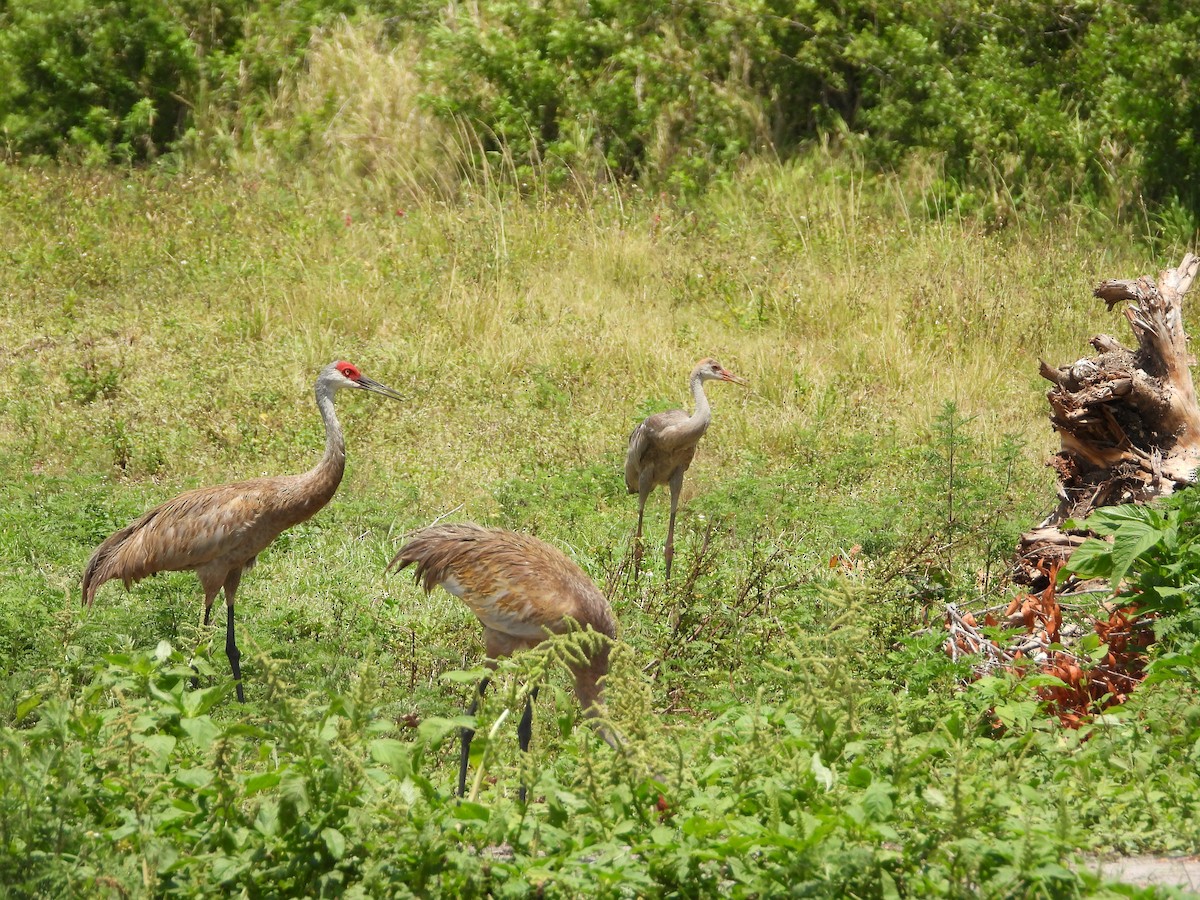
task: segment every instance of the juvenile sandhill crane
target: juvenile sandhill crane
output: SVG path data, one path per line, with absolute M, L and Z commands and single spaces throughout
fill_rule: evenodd
M 110 579 L 121 578 L 128 589 L 133 582 L 162 571 L 195 571 L 204 591 L 204 625 L 208 625 L 214 599 L 223 587 L 227 607 L 226 646 L 239 702 L 244 702 L 239 653 L 234 634 L 234 602 L 242 573 L 252 567 L 257 556 L 283 531 L 310 518 L 330 501 L 342 480 L 345 467 L 345 441 L 333 404 L 334 393 L 345 388 L 360 389 L 402 400 L 397 392 L 362 375 L 353 364 L 338 360 L 323 367 L 316 381 L 316 400 L 326 431 L 325 454 L 316 466 L 304 474 L 260 478 L 188 491 L 154 508 L 103 541 L 90 558 L 83 577 L 83 600 L 90 608 L 97 590 Z
M 699 442 L 711 422 L 711 409 L 702 384 L 708 380 L 719 380 L 745 385 L 745 381 L 722 367 L 714 358 L 704 358 L 697 363 L 689 378 L 689 387 L 695 403 L 695 412 L 690 416 L 682 409 L 669 410 L 651 415 L 638 425 L 630 435 L 625 465 L 625 476 L 628 493 L 639 495 L 638 520 L 634 546 L 635 564 L 640 564 L 644 509 L 648 496 L 656 486 L 667 484 L 670 490 L 670 518 L 664 551 L 665 579 L 670 580 L 673 552 L 673 534 L 679 497 L 685 472 L 692 462 Z
M 428 594 L 436 584 L 465 602 L 483 626 L 488 665 L 494 668 L 494 660 L 541 643 L 550 634 L 568 631 L 568 617 L 585 629 L 590 628 L 614 641 L 616 626 L 607 599 L 577 565 L 557 549 L 532 536 L 468 523 L 432 525 L 415 533 L 390 562 L 388 570 L 415 565 L 414 578 Z M 576 693 L 586 714 L 595 716 L 603 702 L 603 689 L 599 682 L 608 673 L 610 645 L 607 641 L 585 664 L 572 664 Z M 473 729 L 462 728 L 458 794 L 464 796 Z M 538 689 L 534 688 L 517 729 L 521 752 L 527 751 L 531 737 L 532 703 Z M 483 678 L 467 712 L 473 715 L 490 679 Z M 616 749 L 617 739 L 602 727 L 600 736 Z M 522 785 L 519 798 L 524 802 L 526 791 Z

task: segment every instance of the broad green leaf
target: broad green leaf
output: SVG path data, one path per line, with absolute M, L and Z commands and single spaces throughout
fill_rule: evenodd
M 185 692 L 183 696 L 184 710 L 185 715 L 189 717 L 198 717 L 208 712 L 230 692 L 233 682 L 227 681 L 210 688 Z
M 247 796 L 251 796 L 257 793 L 274 787 L 279 784 L 281 777 L 281 771 L 275 770 L 249 776 L 243 781 Z
M 321 740 L 327 743 L 332 743 L 336 741 L 338 736 L 340 716 L 331 716 L 321 723 L 318 733 Z
M 1148 527 L 1160 532 L 1163 526 L 1163 518 L 1153 507 L 1130 503 L 1109 507 L 1103 507 L 1093 512 L 1085 522 L 1086 527 L 1099 534 L 1110 534 L 1128 527 Z
M 478 684 L 483 678 L 493 674 L 490 670 L 483 667 L 469 670 L 454 670 L 443 673 L 441 679 L 454 683 L 463 684 Z
M 173 736 L 160 734 L 151 735 L 134 735 L 133 740 L 144 745 L 154 758 L 155 765 L 160 768 L 165 767 L 177 743 L 177 739 Z
M 273 797 L 269 797 L 260 803 L 254 822 L 254 828 L 260 833 L 267 836 L 273 836 L 279 832 L 279 802 Z
M 846 782 L 853 787 L 862 788 L 869 786 L 874 779 L 871 769 L 858 763 L 854 763 L 845 774 Z
M 304 775 L 294 768 L 286 769 L 281 775 L 279 787 L 281 800 L 280 807 L 280 820 L 287 827 L 291 827 L 307 813 L 311 807 L 311 801 Z
M 864 810 L 874 822 L 879 822 L 891 818 L 893 811 L 892 789 L 891 785 L 885 782 L 875 781 L 863 792 L 860 802 Z
M 18 723 L 41 704 L 43 698 L 40 693 L 36 693 L 19 702 L 16 709 L 15 720 Z
M 165 639 L 158 642 L 154 655 L 159 663 L 163 663 L 170 658 L 172 651 L 171 644 Z
M 233 880 L 249 868 L 249 861 L 234 857 L 224 856 L 217 856 L 211 863 L 212 878 L 218 883 Z
M 436 717 L 430 717 L 422 721 L 418 728 L 418 738 L 422 741 L 428 743 L 439 743 L 448 735 L 456 732 L 462 728 L 474 728 L 476 724 L 474 716 L 461 715 L 452 718 Z
M 219 729 L 206 714 L 195 718 L 182 718 L 179 723 L 181 728 L 196 746 L 202 750 L 206 750 L 221 733 Z
M 925 799 L 930 805 L 941 808 L 948 806 L 948 799 L 943 791 L 938 788 L 926 785 L 923 789 L 923 795 Z
M 1064 580 L 1070 573 L 1086 578 L 1108 576 L 1112 570 L 1112 543 L 1095 538 L 1089 538 L 1073 551 L 1066 565 L 1059 570 L 1059 581 Z
M 660 846 L 668 846 L 674 844 L 677 838 L 677 833 L 674 829 L 664 825 L 659 825 L 651 829 L 650 836 L 651 841 Z
M 175 806 L 169 806 L 157 814 L 157 824 L 161 833 L 161 826 L 165 825 L 177 820 L 190 818 L 191 813 Z
M 1028 726 L 1038 711 L 1040 705 L 1035 701 L 1020 701 L 1000 704 L 995 707 L 995 713 L 1003 725 L 1010 728 L 1015 727 L 1023 728 Z M 1059 679 L 1053 679 L 1061 683 Z M 1046 683 L 1053 683 L 1048 680 Z
M 321 831 L 321 836 L 330 854 L 334 860 L 341 860 L 345 854 L 346 846 L 346 842 L 345 838 L 341 832 L 335 828 L 327 827 Z
M 1146 551 L 1158 544 L 1162 539 L 1162 531 L 1145 524 L 1132 521 L 1119 529 L 1114 536 L 1112 551 L 1113 567 L 1110 578 L 1110 587 L 1113 592 L 1117 592 L 1126 573 L 1137 559 Z
M 894 878 L 885 868 L 880 871 L 882 895 L 885 900 L 898 900 L 902 896 L 899 891 L 898 886 Z
M 464 800 L 452 808 L 451 813 L 454 818 L 463 820 L 486 821 L 490 818 L 490 812 L 489 808 L 478 803 Z
M 371 758 L 380 763 L 388 766 L 395 772 L 403 776 L 411 772 L 411 762 L 412 746 L 392 738 L 380 738 L 370 742 L 369 747 Z
M 1100 636 L 1094 632 L 1090 632 L 1081 637 L 1076 646 L 1076 649 L 1085 653 L 1090 654 L 1101 646 Z
M 1024 681 L 1025 685 L 1032 688 L 1050 687 L 1057 688 L 1069 687 L 1060 677 L 1043 672 L 1034 672 L 1026 677 Z
M 210 770 L 199 767 L 176 771 L 173 779 L 176 784 L 195 789 L 203 788 L 213 781 L 214 775 Z
M 177 684 L 172 690 L 165 690 L 160 686 L 156 680 L 151 680 L 148 685 L 148 689 L 150 694 L 167 705 L 173 710 L 182 712 L 183 708 L 182 689 L 182 684 Z

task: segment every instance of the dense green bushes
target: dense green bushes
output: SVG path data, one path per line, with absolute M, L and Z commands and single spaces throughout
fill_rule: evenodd
M 494 0 L 437 11 L 419 0 L 268 2 L 149 0 L 9 0 L 0 7 L 0 117 L 8 156 L 84 151 L 124 158 L 148 158 L 169 149 L 194 149 L 214 134 L 233 136 L 233 148 L 251 143 L 281 84 L 303 75 L 300 64 L 312 33 L 339 15 L 374 15 L 387 22 L 387 34 L 416 44 L 429 108 L 465 126 L 474 149 L 501 155 L 509 171 L 534 167 L 549 175 L 583 172 L 693 187 L 743 158 L 771 148 L 784 153 L 814 138 L 841 135 L 879 165 L 897 165 L 913 149 L 942 154 L 946 176 L 960 200 L 1006 213 L 1034 194 L 1052 201 L 1105 198 L 1116 212 L 1146 200 L 1192 212 L 1200 202 L 1199 104 L 1189 80 L 1200 62 L 1199 11 L 1171 0 L 1112 4 L 1018 0 L 882 3 L 871 0 L 756 0 L 734 4 L 546 0 L 539 4 Z M 294 127 L 309 127 L 308 115 L 335 118 L 340 102 L 291 111 Z M 350 78 L 341 88 L 349 98 L 360 86 Z
M 216 131 L 244 124 L 286 74 L 297 66 L 313 30 L 336 15 L 352 12 L 357 4 L 335 0 L 252 3 L 229 0 L 8 0 L 0 5 L 0 133 L 8 158 L 36 155 L 83 156 L 93 161 L 147 159 L 185 145 L 197 121 Z
M 188 98 L 195 98 L 199 72 L 187 33 L 159 0 L 118 0 L 101 4 L 89 0 L 34 0 L 9 4 L 0 20 L 0 110 L 7 153 L 74 151 L 127 158 L 153 156 L 176 140 L 186 125 Z
M 431 772 L 435 757 L 448 754 L 461 721 L 432 717 L 406 730 L 378 694 L 378 669 L 366 665 L 346 692 L 318 692 L 299 702 L 271 678 L 271 698 L 251 722 L 225 716 L 229 684 L 193 692 L 185 659 L 164 642 L 155 651 L 114 654 L 93 667 L 85 688 L 48 684 L 17 707 L 17 725 L 0 724 L 0 879 L 12 896 L 92 895 L 107 889 L 125 896 L 200 897 L 217 890 L 249 896 L 321 896 L 422 897 L 639 895 L 869 897 L 1086 896 L 1098 879 L 1067 867 L 1072 848 L 1086 837 L 1054 802 L 1043 803 L 1034 785 L 1089 806 L 1088 815 L 1107 823 L 1109 802 L 1144 814 L 1147 802 L 1127 795 L 1139 774 L 1120 771 L 1098 792 L 1088 781 L 1099 759 L 1121 759 L 1135 742 L 1122 728 L 1092 729 L 1090 742 L 1023 721 L 1002 741 L 986 735 L 993 701 L 1017 716 L 1025 700 L 1008 683 L 984 682 L 967 701 L 931 698 L 939 714 L 912 729 L 899 722 L 873 738 L 856 732 L 848 693 L 839 702 L 827 687 L 796 686 L 803 700 L 730 710 L 672 749 L 668 772 L 651 778 L 633 755 L 596 751 L 586 727 L 570 732 L 571 710 L 559 708 L 569 751 L 554 759 L 536 756 L 527 763 L 536 800 L 528 806 L 513 801 L 508 778 L 459 803 Z M 924 647 L 912 675 L 944 679 L 955 671 L 948 660 Z M 1156 766 L 1154 789 L 1170 779 L 1194 791 L 1194 779 Z M 481 729 L 482 767 L 495 746 L 510 743 L 509 728 L 487 739 Z M 1156 805 L 1165 818 L 1186 814 L 1186 796 Z M 853 657 L 847 631 L 825 647 Z

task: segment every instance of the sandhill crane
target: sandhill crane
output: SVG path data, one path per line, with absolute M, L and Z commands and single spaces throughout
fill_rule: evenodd
M 665 579 L 670 580 L 673 552 L 673 534 L 679 497 L 685 472 L 692 462 L 699 442 L 711 422 L 711 409 L 703 388 L 705 380 L 719 380 L 745 385 L 745 381 L 722 367 L 715 359 L 706 358 L 699 361 L 690 374 L 689 385 L 695 404 L 695 412 L 691 415 L 680 409 L 670 410 L 651 415 L 638 425 L 630 435 L 625 465 L 625 476 L 628 493 L 639 495 L 638 520 L 634 546 L 635 564 L 640 564 L 644 508 L 649 495 L 656 486 L 667 484 L 670 490 L 670 518 L 664 551 Z
M 330 501 L 342 480 L 345 467 L 345 441 L 333 404 L 334 393 L 345 388 L 357 388 L 401 400 L 399 393 L 362 375 L 353 364 L 338 360 L 323 367 L 316 381 L 316 400 L 326 431 L 325 453 L 317 465 L 304 474 L 260 478 L 188 491 L 155 507 L 102 542 L 90 558 L 83 577 L 83 601 L 90 607 L 100 586 L 114 577 L 122 579 L 128 589 L 133 582 L 162 571 L 195 571 L 204 591 L 204 625 L 208 626 L 214 598 L 223 587 L 227 606 L 226 646 L 239 702 L 245 702 L 234 630 L 235 595 L 243 572 L 252 567 L 258 554 L 286 529 L 310 518 Z
M 434 525 L 418 531 L 405 543 L 387 567 L 398 571 L 415 563 L 414 578 L 428 593 L 438 584 L 468 605 L 483 626 L 488 663 L 542 642 L 550 634 L 568 631 L 568 618 L 613 640 L 617 633 L 608 601 L 584 572 L 559 550 L 532 536 L 468 523 Z M 572 665 L 577 695 L 586 714 L 595 715 L 604 698 L 600 681 L 608 672 L 610 644 L 606 642 L 585 664 Z M 535 686 L 517 729 L 521 752 L 528 750 L 532 723 L 532 700 L 537 696 Z M 458 793 L 464 795 L 473 729 L 463 728 Z M 490 679 L 483 678 L 467 712 L 473 715 Z M 600 736 L 616 749 L 617 739 L 601 727 Z M 520 787 L 520 800 L 525 802 L 525 786 Z

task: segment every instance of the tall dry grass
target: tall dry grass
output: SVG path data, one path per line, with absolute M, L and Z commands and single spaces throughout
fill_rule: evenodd
M 425 89 L 418 75 L 417 51 L 412 43 L 395 39 L 385 21 L 367 18 L 353 22 L 343 19 L 313 37 L 302 70 L 280 84 L 279 89 L 262 122 L 251 129 L 249 147 L 232 153 L 233 168 L 246 174 L 261 175 L 290 169 L 316 176 L 322 183 L 352 185 L 355 193 L 385 195 L 380 201 L 454 197 L 464 172 L 464 164 L 477 141 L 468 126 L 448 127 L 428 112 L 419 101 Z

